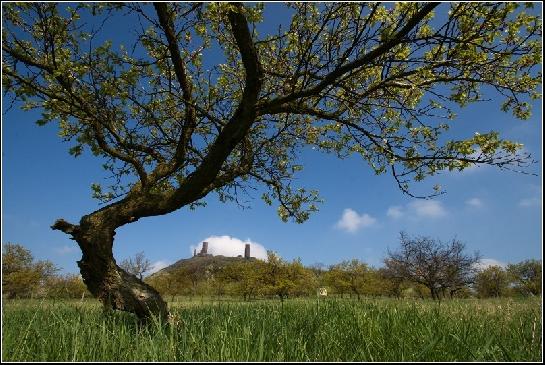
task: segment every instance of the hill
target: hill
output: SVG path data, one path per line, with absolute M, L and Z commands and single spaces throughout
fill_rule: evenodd
M 224 267 L 236 262 L 251 260 L 257 260 L 253 257 L 248 258 L 240 257 L 229 257 L 221 255 L 208 255 L 204 256 L 192 256 L 194 257 L 179 260 L 173 264 L 164 268 L 147 277 L 152 278 L 181 269 L 185 269 L 191 272 L 201 272 L 203 273 L 208 270 L 214 268 L 219 268 Z

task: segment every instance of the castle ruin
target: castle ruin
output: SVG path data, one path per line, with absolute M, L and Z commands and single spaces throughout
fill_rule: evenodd
M 196 252 L 196 249 L 194 249 L 194 254 L 193 256 L 201 257 L 214 256 L 210 254 L 208 254 L 208 242 L 204 241 L 202 244 L 202 245 L 201 249 L 199 253 Z
M 193 257 L 211 257 L 215 255 L 213 255 L 208 253 L 208 242 L 204 241 L 203 240 L 201 249 L 199 253 L 198 254 L 196 249 L 194 249 Z M 251 259 L 254 257 L 251 257 L 250 252 L 250 244 L 247 243 L 245 246 L 244 255 L 244 259 Z M 242 255 L 238 255 L 237 258 L 242 258 Z
M 249 259 L 250 257 L 250 244 L 246 244 L 245 247 L 244 257 L 245 259 Z

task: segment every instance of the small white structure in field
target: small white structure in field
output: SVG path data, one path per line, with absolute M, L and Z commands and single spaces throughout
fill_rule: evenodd
M 322 288 L 318 288 L 318 296 L 321 297 L 326 297 L 327 295 L 327 289 L 323 287 Z

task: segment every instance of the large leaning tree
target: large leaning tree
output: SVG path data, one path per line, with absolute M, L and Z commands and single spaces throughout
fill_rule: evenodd
M 78 262 L 85 284 L 105 305 L 146 317 L 153 313 L 165 315 L 168 308 L 156 290 L 119 268 L 111 252 L 116 228 L 143 218 L 167 214 L 185 206 L 197 207 L 208 194 L 216 193 L 221 201 L 236 200 L 238 194 L 259 183 L 269 189 L 262 197 L 267 204 L 277 201 L 281 220 L 305 221 L 320 199 L 315 191 L 293 186 L 293 175 L 302 168 L 295 157 L 307 146 L 343 157 L 360 154 L 376 173 L 390 173 L 403 192 L 414 196 L 410 183 L 445 170 L 460 170 L 477 163 L 518 170 L 531 162 L 518 143 L 502 139 L 497 132 L 473 135 L 461 140 L 449 140 L 446 132 L 457 108 L 482 100 L 485 93 L 501 99 L 501 108 L 524 120 L 530 116 L 530 100 L 539 98 L 541 50 L 541 21 L 535 12 L 515 3 L 298 3 L 266 5 L 284 8 L 288 25 L 270 26 L 274 19 L 263 19 L 263 5 L 234 3 L 84 3 L 79 5 L 50 3 L 2 3 L 2 76 L 4 92 L 22 102 L 22 109 L 39 108 L 43 115 L 37 124 L 58 123 L 62 140 L 71 142 L 70 153 L 76 157 L 89 149 L 113 178 L 113 186 L 92 185 L 93 194 L 105 203 L 102 208 L 83 216 L 78 224 L 59 219 L 51 227 L 74 238 L 84 254 Z M 118 20 L 123 29 L 108 31 Z

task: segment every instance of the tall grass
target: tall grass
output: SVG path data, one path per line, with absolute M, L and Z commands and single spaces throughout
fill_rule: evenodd
M 172 309 L 179 323 L 167 326 L 157 323 L 141 326 L 131 315 L 123 313 L 104 314 L 99 306 L 85 302 L 10 302 L 3 305 L 3 361 L 284 361 L 539 361 L 541 357 L 541 315 L 540 300 L 457 300 L 438 303 L 427 301 L 379 299 L 367 301 L 343 300 L 289 300 L 282 304 L 274 301 L 246 303 L 207 303 L 199 305 L 179 303 Z

